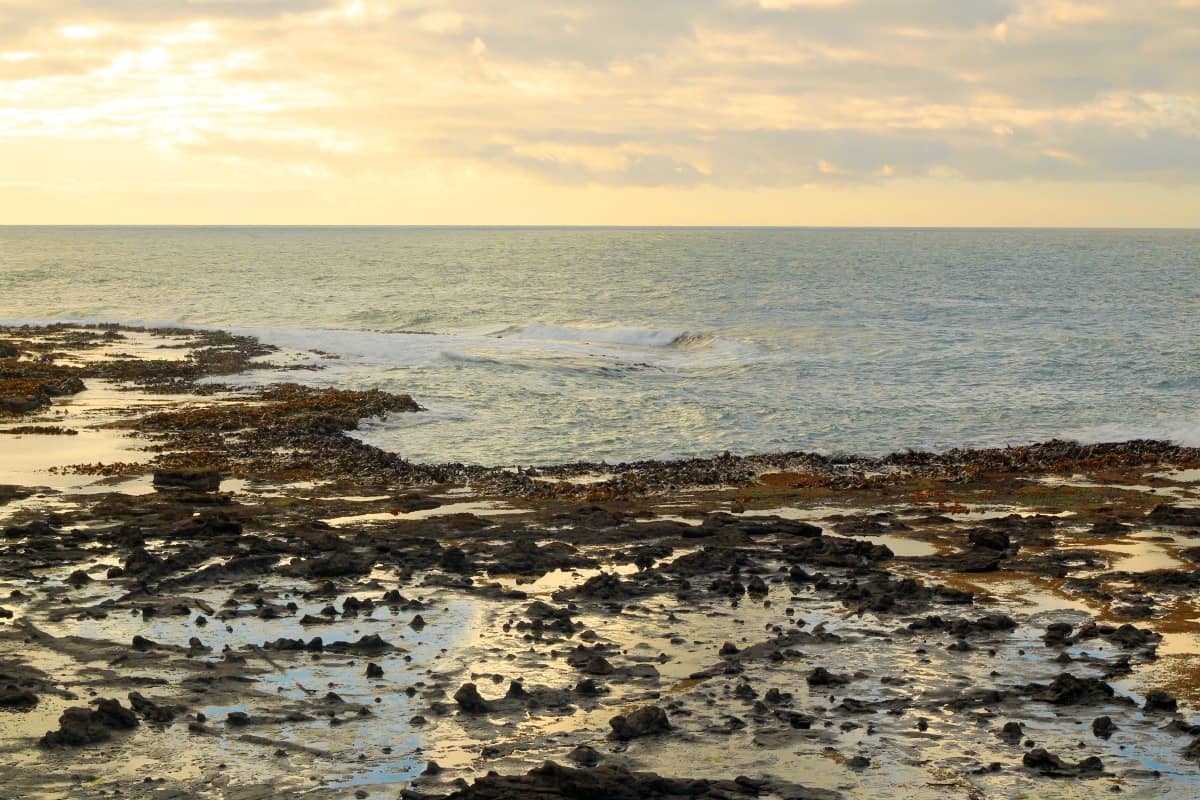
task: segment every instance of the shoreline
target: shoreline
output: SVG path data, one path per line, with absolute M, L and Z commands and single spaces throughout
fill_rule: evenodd
M 1099 797 L 1119 785 L 1138 796 L 1165 782 L 1172 797 L 1194 794 L 1200 734 L 1190 715 L 1200 704 L 1200 449 L 1142 440 L 1094 446 L 1055 441 L 1017 448 L 897 454 L 878 459 L 797 453 L 515 469 L 415 464 L 347 436 L 363 418 L 419 412 L 418 397 L 287 385 L 288 365 L 271 365 L 275 349 L 221 331 L 60 326 L 0 329 L 0 458 L 24 457 L 0 482 L 0 724 L 0 748 L 17 766 L 0 768 L 0 782 L 32 797 L 164 796 L 173 791 L 225 798 L 393 796 L 401 783 L 414 797 L 493 797 L 584 781 L 652 796 L 626 769 L 679 777 L 680 758 L 698 761 L 695 776 L 717 781 L 748 773 L 762 784 L 720 791 L 767 797 L 875 797 L 902 788 L 916 798 L 1055 790 L 1065 797 Z M 204 382 L 273 366 L 282 383 L 250 390 Z M 134 712 L 86 717 L 92 697 L 115 699 Z M 546 760 L 578 765 L 580 772 L 528 772 Z M 1083 732 L 1103 716 L 1116 728 L 1108 737 Z M 99 737 L 91 745 L 67 742 L 81 730 Z
M 31 351 L 0 375 L 0 414 L 32 413 L 49 409 L 55 398 L 69 398 L 85 390 L 84 380 L 103 380 L 104 386 L 123 392 L 141 391 L 138 403 L 162 397 L 164 409 L 158 416 L 125 425 L 147 439 L 175 437 L 169 448 L 178 453 L 187 452 L 186 431 L 210 425 L 225 428 L 249 412 L 245 403 L 270 406 L 256 424 L 271 423 L 275 444 L 305 433 L 295 429 L 319 414 L 323 434 L 338 435 L 354 432 L 362 421 L 385 419 L 388 414 L 423 411 L 413 397 L 378 391 L 321 390 L 289 383 L 286 374 L 297 367 L 270 362 L 280 349 L 251 337 L 208 328 L 144 328 L 110 324 L 59 323 L 46 325 L 0 326 L 0 347 L 13 347 L 13 339 L 32 345 Z M 1200 449 L 1163 440 L 1141 439 L 1086 444 L 1055 439 L 1025 445 L 1004 447 L 957 447 L 940 451 L 903 449 L 881 456 L 798 451 L 616 462 L 578 461 L 528 467 L 508 465 L 490 466 L 458 462 L 417 463 L 363 442 L 345 443 L 343 447 L 378 453 L 374 459 L 398 465 L 394 477 L 418 483 L 491 480 L 511 494 L 523 489 L 534 496 L 545 497 L 534 481 L 516 478 L 564 479 L 611 474 L 614 493 L 651 494 L 656 479 L 667 483 L 658 490 L 677 491 L 681 484 L 698 486 L 745 485 L 767 472 L 812 472 L 813 479 L 862 487 L 923 477 L 962 481 L 984 473 L 1058 471 L 1069 468 L 1120 467 L 1157 462 L 1200 466 Z M 251 371 L 274 372 L 281 380 L 263 386 L 247 387 L 204 382 Z M 178 410 L 203 400 L 213 403 L 207 419 L 190 419 Z M 31 356 L 53 356 L 55 347 L 78 348 L 78 352 L 56 363 L 33 363 Z M 210 465 L 226 471 L 252 471 L 245 463 Z M 24 432 L 31 435 L 56 433 L 34 425 Z M 54 420 L 42 420 L 41 427 L 50 428 Z

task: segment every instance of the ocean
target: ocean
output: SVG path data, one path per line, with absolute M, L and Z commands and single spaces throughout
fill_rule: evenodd
M 286 380 L 351 388 L 375 387 L 409 393 L 428 411 L 363 426 L 360 437 L 415 461 L 522 465 L 814 450 L 825 453 L 881 454 L 897 450 L 1016 445 L 1057 437 L 1092 442 L 1157 437 L 1200 446 L 1200 230 L 586 228 L 70 228 L 0 227 L 0 320 L 8 322 L 93 321 L 229 328 L 305 354 L 300 361 L 322 368 L 287 372 Z M 254 373 L 239 382 L 279 381 L 279 373 Z

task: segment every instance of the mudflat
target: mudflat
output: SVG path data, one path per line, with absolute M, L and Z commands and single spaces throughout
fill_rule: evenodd
M 615 465 L 587 463 L 507 469 L 410 462 L 351 436 L 363 419 L 422 412 L 418 396 L 289 384 L 296 360 L 251 338 L 212 331 L 65 326 L 0 328 L 0 797 L 639 798 L 1101 797 L 1195 797 L 1200 790 L 1200 679 L 1200 451 L 1151 440 L 1087 446 L 1057 441 L 1027 447 L 859 458 L 790 453 Z M 278 372 L 278 384 L 248 390 L 221 381 L 250 370 Z

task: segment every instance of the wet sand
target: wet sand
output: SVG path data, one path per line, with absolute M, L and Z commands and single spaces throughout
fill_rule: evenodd
M 14 398 L 0 424 L 0 796 L 42 798 L 507 797 L 994 797 L 1194 797 L 1199 794 L 1200 588 L 1200 453 L 1156 442 L 1085 448 L 1061 442 L 1011 450 L 834 460 L 806 454 L 512 470 L 413 464 L 348 437 L 361 418 L 422 412 L 414 399 L 382 393 L 220 386 L 222 378 L 287 360 L 248 339 L 182 331 L 62 328 L 0 330 L 0 400 Z

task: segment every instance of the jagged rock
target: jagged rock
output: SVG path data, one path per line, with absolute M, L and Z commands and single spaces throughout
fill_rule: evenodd
M 1058 705 L 1074 705 L 1088 703 L 1104 702 L 1112 699 L 1116 693 L 1110 685 L 1097 678 L 1079 678 L 1069 673 L 1061 673 L 1050 685 L 1045 687 L 1035 684 L 1028 687 L 1034 691 L 1032 695 L 1034 699 Z
M 624 715 L 619 715 L 610 719 L 611 733 L 612 738 L 623 740 L 629 740 L 645 736 L 663 733 L 670 731 L 672 727 L 665 712 L 659 706 L 644 706 Z
M 361 637 L 356 642 L 336 641 L 325 645 L 325 649 L 336 652 L 353 652 L 374 653 L 389 649 L 393 646 L 376 634 L 368 634 Z
M 453 698 L 461 710 L 467 713 L 485 713 L 493 709 L 493 704 L 484 700 L 473 683 L 466 683 L 455 692 Z
M 40 742 L 44 747 L 69 746 L 79 746 L 104 741 L 111 738 L 111 732 L 100 720 L 92 709 L 81 707 L 73 707 L 65 710 L 59 719 L 59 730 L 45 733 Z
M 150 700 L 137 692 L 131 692 L 128 696 L 131 707 L 142 717 L 152 722 L 169 723 L 175 718 L 177 712 L 174 708 L 160 705 Z
M 1066 761 L 1042 748 L 1036 748 L 1024 754 L 1023 759 L 1024 766 L 1037 771 L 1044 775 L 1060 777 L 1073 777 L 1102 774 L 1104 769 L 1102 760 L 1095 756 L 1088 757 L 1077 763 L 1073 764 Z
M 668 778 L 653 773 L 631 772 L 619 766 L 603 764 L 585 769 L 575 769 L 548 762 L 522 776 L 503 776 L 493 773 L 478 778 L 473 784 L 441 797 L 403 790 L 400 797 L 406 800 L 543 800 L 728 800 L 773 795 L 785 800 L 840 800 L 843 796 L 835 791 L 809 788 L 799 785 L 740 777 L 730 780 L 701 780 Z
M 67 746 L 79 746 L 104 741 L 110 738 L 112 730 L 126 730 L 136 728 L 139 723 L 134 712 L 120 705 L 118 701 L 111 699 L 100 699 L 95 710 L 84 707 L 75 707 L 66 709 L 59 719 L 59 729 L 45 734 L 41 740 L 41 744 L 46 747 Z

